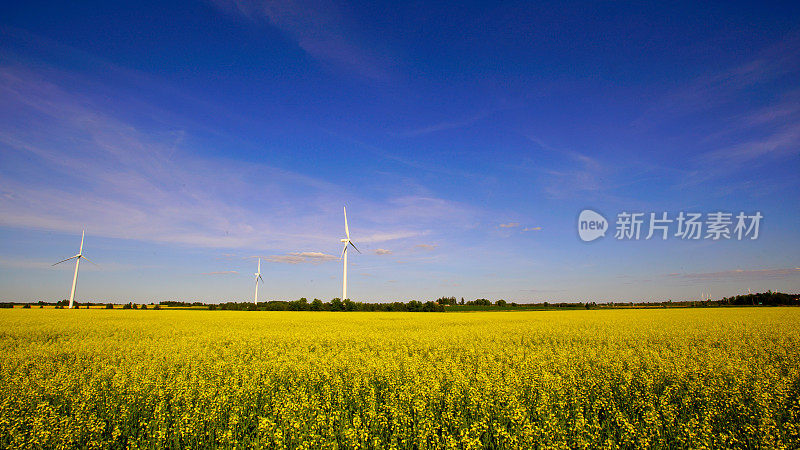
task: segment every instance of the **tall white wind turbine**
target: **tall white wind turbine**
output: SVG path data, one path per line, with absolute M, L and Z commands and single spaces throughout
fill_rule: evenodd
M 339 258 L 343 259 L 343 287 L 342 302 L 347 298 L 347 270 L 348 262 L 347 257 L 348 253 L 348 246 L 352 246 L 357 252 L 361 253 L 353 243 L 350 239 L 349 230 L 347 220 L 346 211 L 346 207 L 344 207 L 345 230 L 346 238 L 340 240 L 344 245 L 342 256 Z
M 261 263 L 261 259 L 259 256 L 258 261 L 258 271 L 254 274 L 255 276 L 255 289 L 254 302 L 257 306 L 258 294 L 258 288 L 259 280 L 263 283 L 265 282 L 264 281 L 261 275 L 260 268 Z
M 76 289 L 79 265 L 81 259 L 85 259 L 89 262 L 95 265 L 97 265 L 82 254 L 82 252 L 85 234 L 85 230 L 83 230 L 80 244 L 79 253 L 71 257 L 53 264 L 53 266 L 74 259 L 76 260 L 75 268 L 71 291 L 70 296 L 69 304 L 69 308 L 72 309 L 73 308 L 74 300 Z

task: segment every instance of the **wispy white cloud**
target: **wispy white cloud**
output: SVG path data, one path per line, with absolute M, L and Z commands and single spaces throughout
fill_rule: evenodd
M 402 137 L 418 137 L 442 131 L 457 129 L 467 127 L 474 124 L 498 111 L 497 108 L 480 112 L 464 119 L 443 121 L 438 123 L 421 127 L 411 130 L 395 134 L 395 136 Z
M 381 248 L 379 248 L 375 250 L 374 249 L 374 253 L 378 255 L 387 255 L 392 254 L 392 251 L 390 250 L 385 249 Z
M 353 237 L 353 241 L 364 243 L 378 243 L 408 238 L 417 237 L 428 233 L 424 231 L 400 231 L 396 232 L 383 232 L 375 233 L 359 238 Z
M 537 231 L 541 231 L 542 229 L 542 227 L 527 227 L 522 230 L 524 232 Z
M 417 249 L 427 250 L 430 251 L 435 249 L 438 246 L 435 244 L 417 244 L 413 247 Z
M 276 263 L 293 264 L 309 263 L 314 264 L 319 264 L 325 262 L 339 259 L 338 257 L 320 252 L 292 252 L 284 255 L 275 255 L 264 258 L 268 261 Z
M 392 72 L 392 66 L 387 59 L 354 38 L 361 27 L 351 21 L 342 4 L 324 0 L 211 0 L 223 11 L 255 21 L 265 20 L 285 33 L 312 58 L 341 70 L 364 77 L 374 79 L 387 79 Z
M 740 94 L 748 92 L 755 86 L 763 85 L 786 76 L 793 76 L 800 68 L 800 33 L 795 31 L 776 43 L 762 50 L 752 58 L 733 67 L 700 76 L 685 85 L 667 92 L 653 104 L 651 108 L 641 117 L 634 121 L 634 126 L 648 128 L 661 125 L 665 118 L 724 107 L 738 100 Z
M 520 225 L 520 223 L 516 222 L 510 222 L 508 223 L 504 223 L 499 225 L 500 228 L 512 228 L 519 227 Z
M 370 203 L 348 194 L 340 187 L 320 179 L 259 164 L 205 156 L 191 147 L 196 141 L 183 130 L 146 129 L 118 119 L 87 96 L 61 88 L 54 76 L 21 67 L 0 66 L 0 154 L 8 164 L 0 168 L 0 226 L 41 229 L 73 233 L 86 227 L 88 234 L 205 247 L 271 249 L 283 250 L 308 245 L 335 247 L 338 240 L 338 210 L 335 206 L 344 197 L 358 203 L 371 220 L 354 227 L 365 233 L 357 242 L 372 243 L 424 235 L 427 229 L 409 229 L 405 216 L 422 225 L 430 224 L 437 207 L 447 210 L 450 204 L 442 200 L 406 197 Z
M 565 158 L 567 163 L 555 168 L 537 168 L 536 170 L 543 175 L 544 191 L 549 197 L 558 199 L 573 197 L 590 193 L 597 193 L 604 189 L 608 190 L 609 186 L 601 181 L 610 175 L 610 169 L 603 164 L 597 159 L 573 150 L 552 147 L 536 136 L 529 135 L 526 137 L 539 148 L 560 158 Z
M 736 66 L 701 76 L 676 89 L 670 91 L 654 102 L 651 108 L 632 124 L 641 130 L 667 130 L 679 140 L 687 121 L 691 121 L 690 135 L 685 137 L 694 149 L 693 154 L 680 158 L 682 170 L 677 183 L 679 187 L 692 186 L 712 181 L 719 184 L 733 175 L 796 155 L 796 150 L 800 143 L 800 93 L 796 87 L 776 91 L 774 86 L 800 77 L 800 33 L 795 31 L 776 43 L 758 52 L 754 57 Z M 768 96 L 760 94 L 765 87 L 774 92 Z M 763 180 L 761 186 L 770 184 L 772 180 Z
M 174 137 L 157 133 L 147 133 L 88 106 L 89 100 L 69 93 L 29 72 L 2 67 L 0 71 L 0 101 L 5 104 L 3 111 L 15 110 L 28 121 L 48 128 L 48 133 L 39 133 L 17 121 L 9 121 L 0 127 L 0 143 L 3 153 L 18 162 L 17 170 L 29 165 L 40 165 L 39 175 L 22 177 L 9 171 L 0 171 L 3 195 L 0 199 L 0 225 L 71 231 L 87 226 L 108 236 L 224 247 L 236 247 L 256 244 L 260 240 L 255 225 L 261 230 L 281 235 L 275 227 L 230 199 L 235 199 L 255 174 L 253 169 L 231 161 L 204 159 L 174 145 Z M 318 188 L 325 184 L 312 179 L 262 166 L 255 170 L 267 173 L 274 182 L 266 187 L 272 196 L 292 187 L 305 190 Z
M 728 176 L 742 170 L 756 167 L 768 163 L 772 163 L 795 154 L 800 144 L 800 114 L 796 114 L 793 123 L 783 124 L 768 130 L 762 130 L 757 136 L 738 140 L 736 143 L 724 144 L 719 144 L 717 148 L 697 156 L 692 161 L 692 170 L 688 171 L 681 185 L 686 186 L 695 185 L 703 182 Z

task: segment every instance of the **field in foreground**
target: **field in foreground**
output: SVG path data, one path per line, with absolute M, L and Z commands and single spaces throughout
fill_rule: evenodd
M 799 448 L 800 439 L 800 308 L 752 308 L 746 309 L 634 310 L 441 314 L 409 313 L 239 312 L 14 309 L 0 311 L 0 448 L 188 448 L 211 447 L 319 448 L 453 448 L 700 447 Z

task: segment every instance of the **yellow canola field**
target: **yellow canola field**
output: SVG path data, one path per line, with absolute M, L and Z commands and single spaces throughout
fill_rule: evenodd
M 0 311 L 0 448 L 419 448 L 800 448 L 800 309 L 794 308 L 686 309 L 450 313 L 375 313 L 13 309 Z

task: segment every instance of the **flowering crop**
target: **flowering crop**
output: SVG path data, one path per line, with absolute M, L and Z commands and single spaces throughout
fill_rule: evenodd
M 376 313 L 88 310 L 13 309 L 0 311 L 0 448 L 421 448 L 776 448 L 800 448 L 800 309 L 788 308 L 617 310 L 463 313 Z

